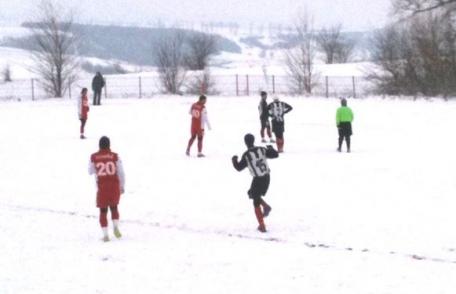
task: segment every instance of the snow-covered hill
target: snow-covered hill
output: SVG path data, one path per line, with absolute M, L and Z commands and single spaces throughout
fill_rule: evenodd
M 222 72 L 225 70 L 231 70 L 224 73 L 230 73 L 235 72 L 239 74 L 256 74 L 263 75 L 265 70 L 278 75 L 285 75 L 284 60 L 284 35 L 265 31 L 263 36 L 259 36 L 257 31 L 254 33 L 247 30 L 240 30 L 233 31 L 227 28 L 225 29 L 213 29 L 208 32 L 221 36 L 222 40 L 227 40 L 239 48 L 239 52 L 231 50 L 223 50 L 211 60 L 212 71 L 217 72 Z M 9 47 L 0 47 L 0 53 L 2 53 L 2 58 L 0 58 L 0 69 L 4 68 L 9 65 L 14 78 L 28 78 L 33 76 L 30 72 L 30 61 L 27 52 Z M 132 64 L 122 60 L 121 54 L 116 58 L 104 59 L 82 56 L 81 64 L 92 65 L 92 68 L 99 66 L 108 68 L 114 64 L 119 65 L 127 71 L 133 72 L 146 71 L 151 70 L 150 66 L 143 64 Z M 320 58 L 315 60 L 316 66 L 316 71 L 325 76 L 363 76 L 365 72 L 361 69 L 366 64 L 345 67 L 342 65 L 324 65 Z M 0 40 L 6 41 L 10 38 L 18 38 L 28 36 L 31 32 L 23 27 L 0 27 Z M 144 34 L 139 28 L 131 28 L 134 32 Z M 93 26 L 98 30 L 106 29 L 109 27 Z M 117 30 L 124 32 L 122 27 L 118 27 Z M 362 61 L 362 57 L 357 57 L 356 60 Z M 83 25 L 80 29 L 87 29 Z M 95 42 L 92 37 L 90 43 Z M 105 57 L 113 54 L 104 54 Z M 132 50 L 127 46 L 130 51 Z

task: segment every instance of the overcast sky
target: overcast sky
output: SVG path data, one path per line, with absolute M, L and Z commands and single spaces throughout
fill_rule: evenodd
M 58 2 L 76 9 L 79 15 L 77 20 L 88 23 L 120 23 L 154 24 L 160 19 L 164 23 L 182 22 L 195 23 L 220 21 L 225 22 L 237 22 L 244 25 L 257 24 L 281 23 L 285 24 L 293 23 L 300 11 L 306 10 L 314 17 L 314 22 L 317 27 L 326 26 L 342 22 L 344 29 L 352 30 L 363 30 L 381 27 L 386 21 L 390 5 L 390 0 L 316 0 L 310 1 L 300 0 L 59 0 Z M 0 22 L 7 23 L 19 23 L 29 18 L 33 10 L 41 0 L 0 0 Z

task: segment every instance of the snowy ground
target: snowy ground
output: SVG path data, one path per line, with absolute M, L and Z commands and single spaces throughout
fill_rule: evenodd
M 188 107 L 196 99 L 187 97 L 165 97 L 145 100 L 111 99 L 99 107 L 91 107 L 87 129 L 88 140 L 79 140 L 75 101 L 48 100 L 36 102 L 4 102 L 0 104 L 0 177 L 2 181 L 0 188 L 0 293 L 264 293 L 427 293 L 453 293 L 456 288 L 456 208 L 454 169 L 456 165 L 454 132 L 456 103 L 442 101 L 348 100 L 355 113 L 352 153 L 337 153 L 334 114 L 339 102 L 334 99 L 283 98 L 295 108 L 287 117 L 285 152 L 280 158 L 270 161 L 272 182 L 266 200 L 274 207 L 266 222 L 269 233 L 258 234 L 252 206 L 245 194 L 251 179 L 247 171 L 238 174 L 232 167 L 229 158 L 244 151 L 243 136 L 247 131 L 258 135 L 257 97 L 210 97 L 207 104 L 213 130 L 207 132 L 204 150 L 207 156 L 204 160 L 184 155 L 189 129 Z M 97 218 L 94 179 L 87 174 L 88 155 L 97 150 L 98 137 L 110 135 L 113 150 L 119 152 L 123 160 L 127 178 L 126 192 L 120 203 L 123 238 L 103 244 Z

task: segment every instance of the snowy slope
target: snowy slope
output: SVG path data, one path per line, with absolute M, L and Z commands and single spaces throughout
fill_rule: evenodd
M 251 204 L 246 194 L 250 181 L 248 172 L 237 173 L 231 166 L 230 157 L 244 151 L 243 136 L 247 131 L 258 135 L 257 97 L 209 97 L 208 108 L 213 130 L 207 132 L 204 149 L 207 158 L 186 157 L 184 151 L 188 139 L 189 123 L 188 109 L 194 98 L 161 97 L 152 99 L 114 99 L 105 101 L 101 107 L 91 107 L 87 129 L 88 140 L 80 140 L 75 100 L 47 100 L 36 102 L 2 102 L 0 108 L 0 179 L 0 240 L 1 246 L 0 293 L 329 293 L 453 293 L 456 286 L 455 184 L 454 175 L 456 140 L 451 136 L 455 122 L 456 103 L 439 101 L 348 100 L 355 114 L 352 154 L 337 153 L 334 114 L 339 102 L 335 99 L 299 98 L 282 98 L 295 108 L 287 117 L 284 154 L 270 162 L 272 182 L 266 199 L 274 209 L 266 221 L 268 234 L 258 234 Z M 94 179 L 87 174 L 88 157 L 96 148 L 100 135 L 110 135 L 113 149 L 123 158 L 127 179 L 126 191 L 120 205 L 123 239 L 102 243 L 95 198 Z

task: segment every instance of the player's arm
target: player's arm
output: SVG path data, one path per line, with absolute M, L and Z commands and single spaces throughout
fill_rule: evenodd
M 94 162 L 93 162 L 91 158 L 89 161 L 88 169 L 88 173 L 91 175 L 96 173 L 96 170 Z
M 117 164 L 116 162 L 117 168 L 117 172 L 119 180 L 121 193 L 123 194 L 124 193 L 125 183 L 125 174 L 122 162 L 120 158 L 118 156 Z
M 290 112 L 293 108 L 292 106 L 286 103 L 285 104 L 285 109 L 284 113 L 286 113 Z
M 274 149 L 272 145 L 267 145 L 266 148 L 266 157 L 269 158 L 277 158 L 279 155 L 279 153 Z
M 338 128 L 340 124 L 340 120 L 341 112 L 340 107 L 338 110 L 337 108 L 336 115 L 336 125 Z
M 267 108 L 267 112 L 269 117 L 273 117 L 274 116 L 273 109 L 273 105 L 272 103 L 268 105 Z
M 80 95 L 78 99 L 77 98 L 78 113 L 78 117 L 81 118 L 82 114 L 82 98 Z
M 238 161 L 238 155 L 237 157 L 236 155 L 232 157 L 232 162 L 233 166 L 237 171 L 241 171 L 245 168 L 247 167 L 247 163 L 244 157 L 244 155 L 241 159 L 241 161 Z
M 210 131 L 211 129 L 211 124 L 210 124 L 208 116 L 207 111 L 208 110 L 204 109 L 202 115 L 203 125 L 203 129 L 206 124 L 208 128 Z

